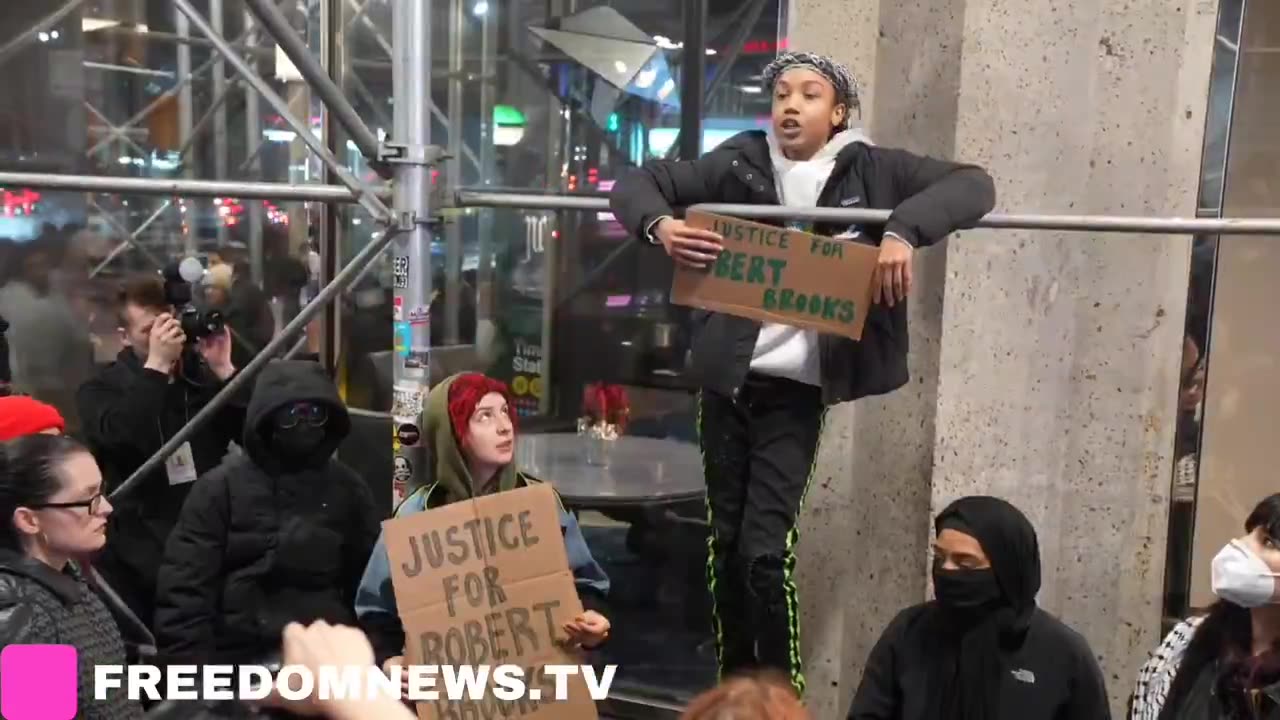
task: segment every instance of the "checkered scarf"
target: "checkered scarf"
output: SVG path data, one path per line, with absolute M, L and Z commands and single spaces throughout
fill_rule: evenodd
M 810 69 L 824 76 L 834 87 L 838 103 L 844 104 L 846 108 L 844 127 L 848 127 L 855 109 L 859 109 L 858 86 L 856 80 L 848 67 L 827 56 L 808 52 L 784 52 L 768 65 L 763 72 L 763 79 L 765 87 L 772 89 L 780 76 L 788 70 L 799 67 Z

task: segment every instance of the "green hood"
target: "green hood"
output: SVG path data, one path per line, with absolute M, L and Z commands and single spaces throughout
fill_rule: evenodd
M 429 492 L 428 507 L 435 507 L 482 494 L 515 489 L 519 483 L 519 476 L 514 463 L 507 465 L 500 471 L 491 484 L 480 493 L 476 492 L 469 470 L 453 434 L 448 409 L 449 388 L 460 375 L 453 375 L 432 389 L 428 394 L 425 411 L 425 434 L 429 456 L 434 458 L 433 490 L 438 488 L 444 492 Z

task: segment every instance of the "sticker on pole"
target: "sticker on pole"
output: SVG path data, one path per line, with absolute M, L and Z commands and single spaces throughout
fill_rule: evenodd
M 426 387 L 422 385 L 396 385 L 393 389 L 393 393 L 391 415 L 400 422 L 414 422 L 418 420 L 423 410 L 426 393 Z
M 417 445 L 421 437 L 420 432 L 417 426 L 411 423 L 405 423 L 398 426 L 396 432 L 396 439 L 402 447 L 411 447 Z
M 412 339 L 412 328 L 408 323 L 396 322 L 394 328 L 394 349 L 397 354 L 408 357 L 410 350 Z
M 403 298 L 399 297 L 395 297 L 393 300 L 393 322 L 399 322 L 403 321 Z
M 417 325 L 427 325 L 430 321 L 430 308 L 423 306 L 419 306 L 409 310 L 407 319 L 410 324 Z
M 723 249 L 712 267 L 700 271 L 676 266 L 671 293 L 672 303 L 768 322 L 779 323 L 860 340 L 872 299 L 871 282 L 879 257 L 879 247 L 860 242 L 837 239 L 696 211 L 687 213 L 686 222 L 693 227 L 711 230 L 725 238 Z
M 430 369 L 430 352 L 428 348 L 414 347 L 407 354 L 404 361 L 406 369 L 417 369 L 426 370 Z
M 410 459 L 401 455 L 396 455 L 393 459 L 393 506 L 397 506 L 407 497 L 407 489 L 413 475 L 413 469 Z
M 399 289 L 403 289 L 408 288 L 409 270 L 409 258 L 406 256 L 395 256 L 393 260 L 393 287 Z

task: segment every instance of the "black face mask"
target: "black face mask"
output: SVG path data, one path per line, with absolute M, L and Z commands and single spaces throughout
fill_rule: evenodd
M 982 615 L 999 605 L 1002 594 L 992 568 L 978 570 L 954 570 L 934 569 L 933 576 L 936 597 L 940 605 L 951 611 L 966 615 Z
M 273 418 L 272 439 L 272 449 L 282 456 L 289 458 L 306 458 L 314 454 L 325 441 L 327 417 L 317 411 L 309 404 L 298 404 L 279 409 Z

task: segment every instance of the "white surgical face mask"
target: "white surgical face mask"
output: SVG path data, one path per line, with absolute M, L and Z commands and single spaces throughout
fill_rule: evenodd
M 1250 549 L 1238 540 L 1233 540 L 1224 547 L 1212 561 L 1212 590 L 1218 597 L 1246 608 L 1256 608 L 1275 602 L 1277 573 L 1273 572 L 1267 564 Z

